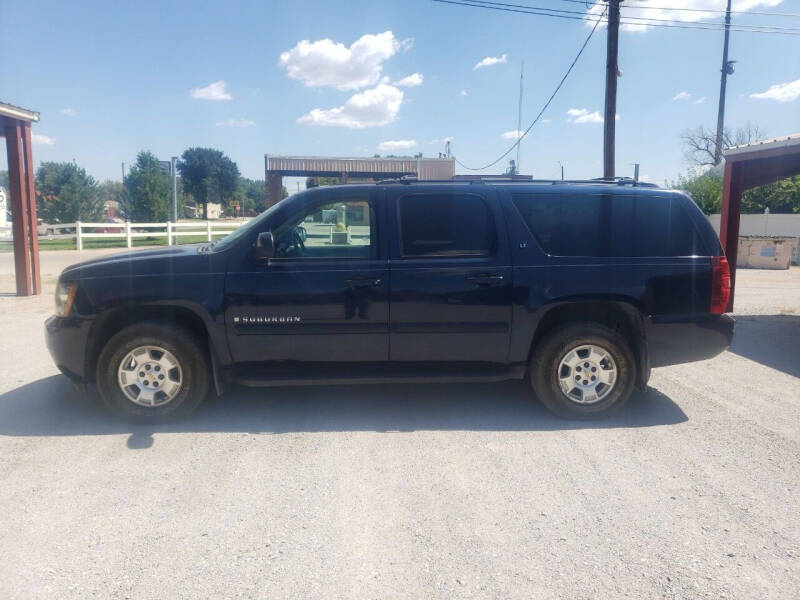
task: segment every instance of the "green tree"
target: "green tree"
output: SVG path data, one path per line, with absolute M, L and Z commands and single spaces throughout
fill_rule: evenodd
M 742 214 L 754 214 L 763 213 L 767 207 L 773 213 L 800 213 L 800 174 L 791 178 L 781 180 L 745 191 L 742 198 Z M 683 190 L 690 194 L 699 207 L 707 214 L 717 213 L 721 211 L 723 180 L 722 174 L 715 170 L 698 175 L 680 176 L 677 181 L 672 184 L 675 188 Z
M 183 190 L 194 197 L 195 201 L 203 205 L 203 219 L 207 218 L 207 203 L 212 202 L 217 202 L 227 207 L 236 194 L 239 172 L 237 165 L 222 152 L 212 148 L 188 148 L 182 155 L 177 167 L 181 177 Z
M 9 180 L 8 171 L 4 170 L 0 170 L 0 187 L 5 188 L 7 191 L 9 188 Z
M 742 212 L 747 213 L 763 213 L 767 207 L 771 213 L 800 213 L 800 174 L 796 176 L 771 183 L 747 191 L 743 194 L 742 203 Z
M 38 216 L 48 223 L 69 223 L 77 220 L 90 221 L 97 221 L 102 218 L 103 204 L 99 194 L 99 187 L 95 179 L 86 173 L 84 169 L 71 162 L 42 162 L 36 172 L 35 179 Z
M 170 217 L 171 195 L 171 184 L 170 177 L 153 154 L 147 151 L 141 151 L 137 156 L 136 161 L 125 178 L 125 192 L 127 196 L 127 217 L 132 221 L 144 222 L 151 221 L 167 221 Z
M 678 180 L 671 185 L 673 187 L 687 192 L 706 215 L 720 212 L 722 193 L 722 175 L 715 171 L 710 171 L 697 175 L 693 175 L 679 176 Z

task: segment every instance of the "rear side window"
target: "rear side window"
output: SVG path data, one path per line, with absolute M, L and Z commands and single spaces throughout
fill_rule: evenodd
M 495 225 L 489 208 L 482 197 L 470 194 L 417 194 L 400 197 L 399 202 L 399 216 L 401 236 L 401 252 L 403 256 L 416 257 L 486 256 L 494 253 L 497 245 Z
M 572 194 L 518 194 L 512 196 L 515 205 L 538 242 L 547 253 L 554 256 L 633 257 L 655 257 L 705 255 L 707 251 L 687 209 L 677 196 L 658 195 Z

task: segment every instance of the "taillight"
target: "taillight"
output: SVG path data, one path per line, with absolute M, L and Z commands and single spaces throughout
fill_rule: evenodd
M 729 264 L 725 256 L 711 257 L 712 277 L 712 284 L 710 314 L 721 314 L 725 313 L 730 298 L 731 286 L 731 280 Z

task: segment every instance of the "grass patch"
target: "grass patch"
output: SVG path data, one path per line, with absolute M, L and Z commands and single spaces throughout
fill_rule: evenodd
M 83 239 L 83 249 L 119 248 L 124 250 L 127 246 L 125 238 L 113 238 L 109 239 L 95 238 Z M 58 250 L 76 250 L 76 238 L 56 238 L 54 239 L 39 239 L 39 251 Z M 132 238 L 132 247 L 155 246 L 167 246 L 167 236 L 154 236 L 143 238 Z M 180 236 L 180 245 L 206 242 L 206 235 L 198 235 L 196 236 Z M 9 242 L 1 242 L 0 247 L 0 252 L 13 252 L 13 244 Z M 216 240 L 222 236 L 215 236 Z

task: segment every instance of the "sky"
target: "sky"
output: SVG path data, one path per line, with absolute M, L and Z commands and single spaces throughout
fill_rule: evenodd
M 250 2 L 59 2 L 0 0 L 0 100 L 41 112 L 41 122 L 34 125 L 34 161 L 75 161 L 99 180 L 120 178 L 121 162 L 130 163 L 143 148 L 166 160 L 192 146 L 217 147 L 233 159 L 245 177 L 264 178 L 264 154 L 368 156 L 378 153 L 438 155 L 449 138 L 453 154 L 466 166 L 490 163 L 515 142 L 520 71 L 524 61 L 523 130 L 554 90 L 591 30 L 585 21 L 503 12 L 423 0 Z M 623 26 L 620 36 L 616 174 L 633 175 L 633 163 L 640 163 L 642 178 L 661 184 L 687 171 L 679 134 L 699 125 L 715 128 L 723 34 L 715 30 Z M 606 30 L 600 27 L 552 104 L 521 144 L 520 171 L 541 178 L 560 178 L 560 163 L 569 179 L 601 176 Z M 800 132 L 800 36 L 732 31 L 729 58 L 738 62 L 728 81 L 726 125 L 735 128 L 754 121 L 771 137 Z M 720 13 L 663 11 L 658 6 L 724 10 L 725 0 L 631 0 L 623 4 L 622 15 L 719 23 Z M 736 0 L 733 23 L 800 28 L 800 17 L 753 15 L 752 11 L 800 15 L 800 0 Z M 512 3 L 597 13 L 590 3 L 559 0 L 506 0 Z M 508 164 L 505 159 L 484 173 L 502 172 Z

